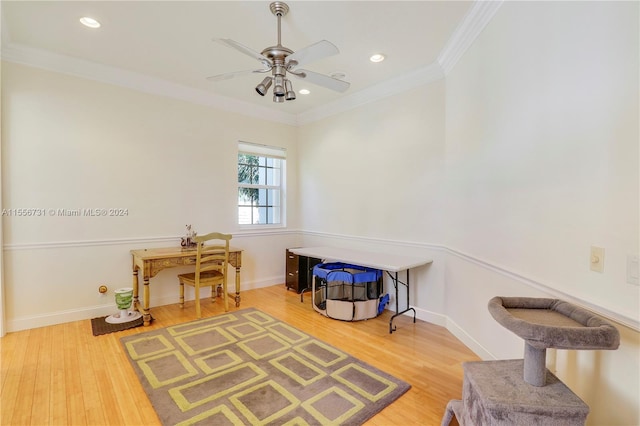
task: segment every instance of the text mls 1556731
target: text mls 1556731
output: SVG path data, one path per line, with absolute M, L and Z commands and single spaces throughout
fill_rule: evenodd
M 129 209 L 125 208 L 10 208 L 6 209 L 2 209 L 1 213 L 3 217 L 124 217 L 129 215 Z

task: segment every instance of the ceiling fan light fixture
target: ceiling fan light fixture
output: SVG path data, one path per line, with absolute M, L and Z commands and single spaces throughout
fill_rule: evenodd
M 261 83 L 255 88 L 256 92 L 262 96 L 265 96 L 272 83 L 272 78 L 270 77 L 265 77 Z
M 285 98 L 287 101 L 296 99 L 296 95 L 293 89 L 291 81 L 287 79 L 285 79 L 285 87 L 286 91 Z
M 292 50 L 282 45 L 281 40 L 281 20 L 289 11 L 289 6 L 281 1 L 275 1 L 270 4 L 270 10 L 277 19 L 277 44 L 263 49 L 260 53 L 231 39 L 223 38 L 214 40 L 241 53 L 259 61 L 262 65 L 262 69 L 238 71 L 207 77 L 209 81 L 219 81 L 226 80 L 235 76 L 252 73 L 263 73 L 270 72 L 271 76 L 264 79 L 255 89 L 259 95 L 265 96 L 271 86 L 273 86 L 273 101 L 279 103 L 296 99 L 296 94 L 291 83 L 287 77 L 292 75 L 300 79 L 305 79 L 307 83 L 315 84 L 339 92 L 344 92 L 351 84 L 343 80 L 347 76 L 343 73 L 338 73 L 331 76 L 309 71 L 298 67 L 339 53 L 338 48 L 327 40 L 322 40 L 297 51 Z M 309 90 L 303 89 L 299 94 L 308 94 Z
M 275 80 L 273 92 L 275 96 L 280 97 L 285 97 L 284 78 L 281 76 L 277 76 L 274 78 Z

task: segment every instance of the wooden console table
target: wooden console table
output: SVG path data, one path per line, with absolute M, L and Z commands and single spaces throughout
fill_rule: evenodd
M 132 258 L 134 308 L 143 314 L 144 326 L 148 326 L 151 319 L 149 308 L 149 279 L 157 275 L 159 271 L 168 268 L 189 265 L 195 265 L 196 259 L 196 249 L 183 249 L 180 247 L 170 247 L 166 248 L 140 249 L 130 251 Z M 240 272 L 242 260 L 242 249 L 230 248 L 229 253 L 229 263 L 236 268 L 235 281 L 235 301 L 236 307 L 240 307 Z M 142 271 L 143 281 L 143 302 L 141 307 L 139 300 L 139 284 L 138 275 L 140 270 Z

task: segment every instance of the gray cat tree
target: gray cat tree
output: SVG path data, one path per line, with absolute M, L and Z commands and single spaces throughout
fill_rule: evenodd
M 577 350 L 617 349 L 619 345 L 619 332 L 614 326 L 582 308 L 557 299 L 509 297 L 494 297 L 488 304 L 489 311 L 496 321 L 525 340 L 524 359 L 464 363 L 463 399 L 449 401 L 441 426 L 448 426 L 454 415 L 461 426 L 484 425 L 498 426 L 515 425 L 584 425 L 590 408 L 562 382 L 546 368 L 546 348 Z

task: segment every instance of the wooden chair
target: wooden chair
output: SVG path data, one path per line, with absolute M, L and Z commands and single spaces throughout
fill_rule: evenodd
M 200 287 L 211 287 L 211 293 L 212 301 L 215 301 L 216 293 L 215 286 L 222 284 L 225 309 L 228 312 L 227 283 L 227 270 L 229 255 L 229 245 L 232 235 L 219 233 L 209 233 L 209 234 L 195 237 L 195 241 L 197 245 L 196 267 L 195 272 L 178 275 L 180 286 L 180 307 L 184 307 L 184 285 L 186 284 L 195 288 L 195 300 L 197 317 L 201 319 L 200 296 Z M 213 242 L 213 244 L 204 245 L 209 242 Z

